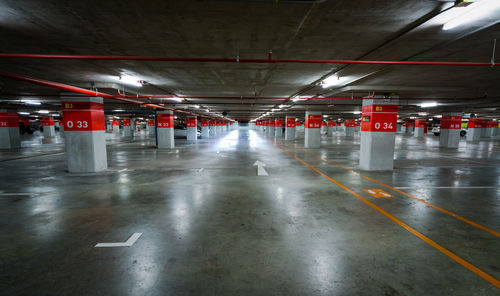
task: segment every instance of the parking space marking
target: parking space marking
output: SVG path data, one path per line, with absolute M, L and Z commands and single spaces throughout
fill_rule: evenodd
M 350 172 L 365 179 L 390 189 L 412 199 L 413 199 L 437 210 L 459 220 L 477 228 L 487 232 L 500 238 L 500 233 L 494 230 L 470 220 L 438 206 L 426 201 L 426 200 L 417 197 L 377 180 L 364 175 L 337 163 L 320 156 L 301 148 L 297 148 L 305 153 L 313 156 L 321 160 L 338 167 Z
M 400 220 L 388 212 L 384 210 L 352 190 L 324 173 L 312 165 L 303 160 L 293 153 L 275 144 L 271 143 L 276 147 L 297 160 L 303 164 L 338 186 L 374 209 L 406 230 L 439 251 L 453 260 L 498 288 L 500 288 L 500 281 L 457 255 L 429 238 L 415 229 Z
M 121 243 L 99 243 L 95 245 L 96 248 L 101 247 L 129 247 L 133 245 L 139 238 L 142 234 L 143 233 L 133 233 L 131 237 L 125 242 Z
M 393 198 L 394 196 L 380 189 L 363 189 L 363 190 L 371 195 L 376 198 Z

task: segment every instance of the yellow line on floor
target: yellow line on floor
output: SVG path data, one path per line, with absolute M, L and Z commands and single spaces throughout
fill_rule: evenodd
M 355 192 L 322 172 L 293 153 L 277 145 L 274 145 L 278 148 L 313 170 L 322 176 L 359 199 L 363 202 L 371 207 L 406 230 L 430 245 L 447 256 L 498 288 L 500 288 L 500 281 L 470 263 L 437 243 L 400 220 Z
M 499 237 L 500 237 L 500 233 L 494 230 L 479 224 L 440 207 L 403 191 L 399 189 L 393 187 L 382 182 L 364 175 L 330 160 L 313 153 L 300 148 L 296 148 L 304 152 L 328 163 L 348 171 L 365 179 L 386 187 L 405 196 L 413 199 L 437 210 L 477 228 Z

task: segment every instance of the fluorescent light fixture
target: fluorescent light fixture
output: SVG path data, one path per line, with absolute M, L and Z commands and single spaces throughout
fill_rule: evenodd
M 199 109 L 201 107 L 198 105 L 193 105 L 194 108 Z
M 18 112 L 18 114 L 23 115 L 30 115 L 30 113 L 28 112 Z
M 410 119 L 416 119 L 416 117 L 410 117 Z
M 271 108 L 272 112 L 280 111 L 280 109 L 272 109 Z
M 172 100 L 176 102 L 182 102 L 183 100 L 183 98 L 174 97 L 172 98 L 168 98 L 168 100 Z
M 179 117 L 175 116 L 174 115 L 174 119 L 177 119 Z
M 290 107 L 290 105 L 279 105 L 279 108 L 285 108 Z
M 38 101 L 30 100 L 21 100 L 22 103 L 29 105 L 40 105 L 42 104 Z
M 356 114 L 360 114 L 363 112 L 359 111 L 354 111 L 351 113 Z
M 345 82 L 348 79 L 345 77 L 341 77 L 335 74 L 325 79 L 321 82 L 321 84 L 323 88 L 327 88 L 333 86 L 339 85 Z
M 112 111 L 116 112 L 122 112 L 125 110 L 119 109 L 117 109 Z
M 36 111 L 41 114 L 47 114 L 51 112 L 48 110 L 38 110 L 40 111 Z
M 436 102 L 427 102 L 429 103 L 424 103 L 420 104 L 420 107 L 423 108 L 427 108 L 434 107 L 438 106 L 438 103 Z
M 418 115 L 421 116 L 426 116 L 429 114 L 426 112 L 418 112 Z
M 125 84 L 132 85 L 130 86 L 142 87 L 142 81 L 134 77 L 125 75 L 121 75 L 119 78 L 120 81 Z
M 115 119 L 119 119 L 121 117 L 115 116 L 114 117 Z
M 433 117 L 438 118 L 442 118 L 442 115 L 436 115 Z
M 307 100 L 307 98 L 295 97 L 297 98 L 293 98 L 292 101 L 294 102 Z
M 328 115 L 323 115 L 324 118 L 328 117 Z
M 454 7 L 453 9 L 462 11 L 464 12 L 443 25 L 443 30 L 449 30 L 457 27 L 464 24 L 476 21 L 494 14 L 496 9 L 500 8 L 500 1 L 496 0 L 483 0 L 477 1 L 467 6 L 459 7 Z

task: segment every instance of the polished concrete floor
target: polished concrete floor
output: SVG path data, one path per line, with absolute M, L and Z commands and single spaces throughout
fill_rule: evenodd
M 442 149 L 438 147 L 438 138 L 431 135 L 419 139 L 403 135 L 397 135 L 395 170 L 390 172 L 358 172 L 357 167 L 359 156 L 359 135 L 349 139 L 340 134 L 322 138 L 322 149 L 303 150 L 303 132 L 294 143 L 275 139 L 255 131 L 235 130 L 211 139 L 203 139 L 194 144 L 178 139 L 174 150 L 158 150 L 153 147 L 154 140 L 143 133 L 132 138 L 119 138 L 108 135 L 108 171 L 96 174 L 67 174 L 63 140 L 58 138 L 48 144 L 39 136 L 26 136 L 21 151 L 0 151 L 0 295 L 500 295 L 500 289 L 493 284 L 500 279 L 500 138 L 489 139 L 473 144 L 462 141 L 459 149 Z M 125 242 L 134 232 L 143 234 L 131 247 L 94 248 L 98 242 Z M 268 176 L 257 176 L 256 160 L 265 163 Z M 366 190 L 382 190 L 391 197 L 374 197 Z

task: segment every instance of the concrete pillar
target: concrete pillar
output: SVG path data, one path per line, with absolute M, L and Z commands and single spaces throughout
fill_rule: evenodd
M 197 117 L 195 116 L 189 116 L 186 118 L 187 134 L 187 140 L 190 141 L 196 141 L 198 140 L 197 133 Z
M 403 123 L 401 127 L 401 133 L 405 134 L 407 133 L 407 129 L 408 129 L 407 123 Z
M 280 119 L 275 121 L 275 137 L 278 138 L 282 138 L 283 136 L 283 120 Z
M 276 121 L 272 120 L 268 122 L 268 134 L 269 136 L 274 137 L 275 135 L 275 122 Z
M 105 121 L 105 131 L 110 132 L 112 132 L 112 122 L 110 121 Z
M 54 120 L 54 125 L 55 129 L 60 131 L 60 121 L 58 120 Z
M 130 123 L 130 125 L 132 134 L 133 136 L 136 130 L 136 118 L 131 118 Z
M 335 122 L 333 121 L 328 121 L 327 124 L 327 135 L 329 135 L 333 136 L 333 135 L 335 131 Z
M 363 103 L 360 150 L 360 169 L 373 171 L 384 170 L 393 170 L 394 157 L 395 135 L 397 128 L 398 100 L 372 99 L 364 99 Z
M 414 135 L 416 137 L 424 137 L 425 125 L 426 124 L 425 120 L 415 120 L 415 124 Z
M 0 149 L 9 149 L 20 148 L 19 117 L 17 112 L 10 112 L 5 109 L 0 109 Z
M 155 133 L 155 127 L 154 120 L 148 120 L 147 123 L 147 131 L 149 135 L 154 135 Z
M 413 127 L 413 123 L 407 123 L 406 130 L 406 134 L 410 135 L 413 134 L 414 129 Z
M 475 119 L 469 119 L 468 126 L 468 128 L 466 136 L 466 140 L 470 142 L 475 142 L 480 140 L 481 134 L 481 124 L 479 120 Z
M 397 133 L 402 132 L 402 124 L 401 123 L 397 123 L 397 132 L 396 130 Z
M 61 120 L 57 123 L 59 123 L 59 131 L 61 136 L 64 137 L 64 122 L 65 121 Z
M 305 148 L 320 148 L 320 141 L 321 139 L 320 134 L 320 130 L 321 126 L 322 116 L 320 111 L 307 111 L 305 116 L 306 120 L 305 125 L 305 145 L 304 143 Z
M 169 149 L 175 147 L 174 132 L 174 118 L 173 111 L 157 111 L 157 126 L 158 148 L 161 149 Z
M 324 120 L 321 124 L 320 134 L 325 135 L 329 134 L 328 133 L 328 128 L 326 120 L 325 122 Z
M 484 121 L 483 124 L 483 128 L 484 132 L 483 137 L 486 138 L 491 138 L 493 135 L 493 128 L 492 121 Z
M 86 173 L 103 171 L 107 169 L 107 158 L 105 136 L 105 125 L 103 103 L 103 99 L 99 97 L 92 97 L 86 98 L 62 97 L 62 108 L 64 120 L 64 124 L 67 162 L 68 166 L 68 171 L 72 173 Z
M 112 125 L 112 130 L 113 134 L 119 135 L 120 132 L 119 127 L 119 122 L 117 120 L 113 120 Z
M 132 135 L 132 130 L 133 132 L 131 125 L 131 119 L 129 118 L 124 118 L 123 121 L 123 135 L 126 137 L 131 137 Z
M 217 121 L 210 121 L 210 126 L 209 128 L 210 136 L 216 136 L 217 134 Z
M 217 133 L 217 134 L 221 134 L 222 132 L 222 123 L 221 121 L 217 121 L 216 127 Z
M 208 138 L 209 136 L 209 120 L 207 119 L 202 119 L 201 122 L 201 137 L 204 138 Z
M 42 127 L 43 125 L 43 131 L 44 137 L 55 137 L 55 123 L 53 118 L 51 117 L 47 117 L 49 118 L 44 118 L 41 122 Z
M 226 132 L 229 132 L 231 128 L 231 124 L 233 123 L 230 122 L 226 122 Z
M 296 119 L 296 118 L 292 116 L 286 116 L 285 138 L 286 141 L 291 141 L 295 140 Z
M 441 120 L 440 129 L 440 147 L 451 148 L 458 148 L 460 139 L 461 124 L 462 118 L 460 113 L 447 113 L 442 116 Z
M 348 120 L 344 123 L 345 129 L 345 133 L 346 137 L 353 137 L 354 135 L 355 130 L 355 126 L 356 124 L 354 120 Z

